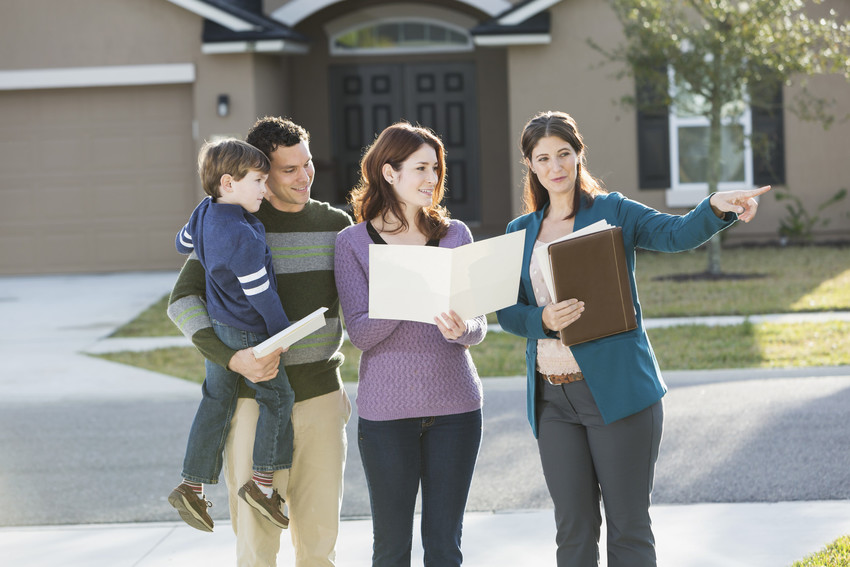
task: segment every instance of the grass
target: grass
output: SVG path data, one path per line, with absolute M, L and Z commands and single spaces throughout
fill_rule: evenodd
M 757 274 L 765 277 L 746 279 L 732 279 L 677 282 L 658 278 L 704 272 L 707 264 L 706 252 L 702 250 L 672 254 L 642 252 L 637 255 L 636 270 L 637 284 L 645 317 L 665 317 L 711 315 L 741 315 L 838 310 L 850 310 L 850 249 L 843 247 L 755 247 L 747 248 L 723 249 L 722 265 L 725 272 L 740 274 Z
M 637 260 L 638 287 L 645 317 L 669 317 L 695 315 L 746 315 L 811 311 L 850 311 L 850 255 L 845 247 L 726 248 L 721 258 L 725 272 L 763 275 L 759 278 L 741 279 L 671 281 L 670 276 L 699 273 L 705 270 L 707 254 L 703 250 L 674 254 L 639 252 Z M 680 370 L 728 368 L 761 368 L 850 365 L 850 322 L 783 324 L 745 322 L 741 325 L 716 327 L 689 325 L 649 330 L 649 336 L 663 370 Z M 480 375 L 484 377 L 524 375 L 524 339 L 505 333 L 490 332 L 483 343 L 472 348 L 472 354 Z M 192 348 L 170 348 L 138 353 L 128 352 L 105 354 L 103 358 L 201 382 L 204 374 L 203 358 Z M 112 335 L 127 337 L 180 335 L 166 315 L 167 295 Z M 342 367 L 343 380 L 356 382 L 359 351 L 346 341 L 343 350 L 347 361 Z M 495 314 L 488 314 L 488 322 L 496 323 Z
M 850 534 L 839 538 L 825 547 L 825 549 L 809 556 L 800 561 L 795 562 L 791 567 L 845 567 L 850 565 Z

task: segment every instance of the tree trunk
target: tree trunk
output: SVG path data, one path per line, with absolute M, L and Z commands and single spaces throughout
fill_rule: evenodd
M 709 129 L 709 139 L 707 173 L 708 191 L 709 195 L 717 191 L 722 169 L 721 155 L 722 133 L 721 106 L 718 102 L 719 97 L 714 96 L 711 102 Z M 708 249 L 708 259 L 707 272 L 712 275 L 718 275 L 722 273 L 721 260 L 721 243 L 719 232 L 709 240 Z M 715 56 L 715 61 L 719 63 L 721 58 Z
M 708 273 L 714 275 L 718 275 L 722 273 L 721 258 L 721 240 L 720 233 L 717 233 L 708 241 L 707 254 L 708 263 L 707 268 Z

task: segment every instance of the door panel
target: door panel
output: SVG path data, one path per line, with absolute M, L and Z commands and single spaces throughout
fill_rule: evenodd
M 359 161 L 365 148 L 383 128 L 401 119 L 433 129 L 442 139 L 447 151 L 447 197 L 445 202 L 453 217 L 468 221 L 480 221 L 477 110 L 474 77 L 475 66 L 471 63 L 442 63 L 352 65 L 332 67 L 330 75 L 333 143 L 339 190 L 338 200 L 343 203 L 348 192 L 359 180 Z

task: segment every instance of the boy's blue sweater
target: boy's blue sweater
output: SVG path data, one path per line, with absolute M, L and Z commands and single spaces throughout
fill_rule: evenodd
M 194 210 L 188 222 L 176 237 L 177 251 L 185 255 L 195 252 L 205 272 L 207 307 L 210 317 L 230 326 L 246 331 L 274 334 L 287 327 L 290 323 L 282 307 L 273 270 L 272 256 L 265 238 L 265 229 L 258 219 L 238 205 L 216 203 L 208 196 Z

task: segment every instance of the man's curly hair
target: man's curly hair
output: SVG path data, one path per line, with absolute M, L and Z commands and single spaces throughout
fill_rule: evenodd
M 266 116 L 256 121 L 247 134 L 245 141 L 260 150 L 269 157 L 279 147 L 290 147 L 302 142 L 309 143 L 309 133 L 306 129 L 286 118 Z

